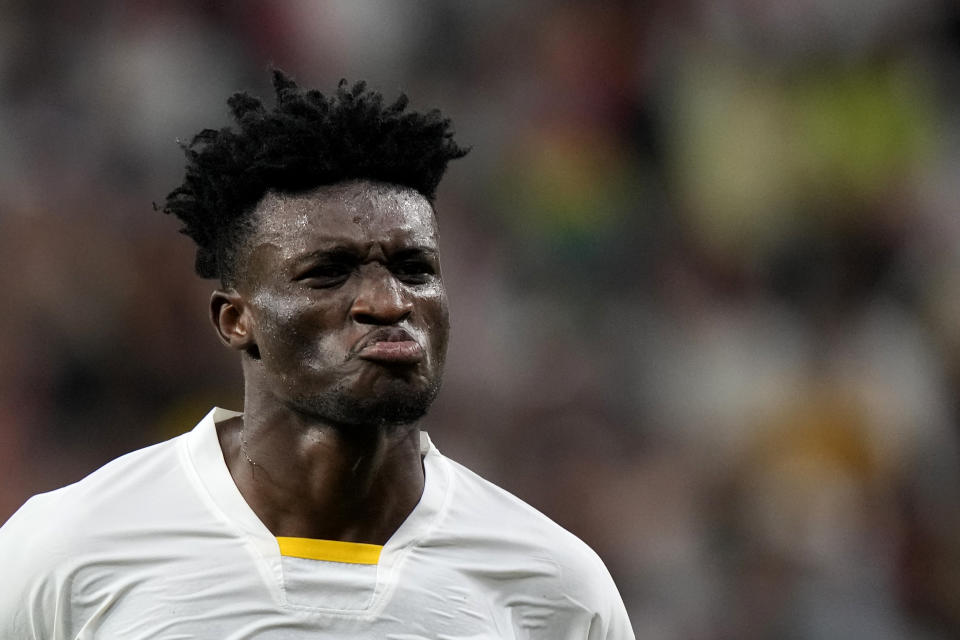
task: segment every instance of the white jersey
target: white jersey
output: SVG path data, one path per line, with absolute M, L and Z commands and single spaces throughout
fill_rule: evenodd
M 384 546 L 274 537 L 248 506 L 233 481 L 221 453 L 215 423 L 239 414 L 215 408 L 190 433 L 121 457 L 77 483 L 30 499 L 0 530 L 0 637 L 4 640 L 145 639 L 276 640 L 323 639 L 597 639 L 626 640 L 634 637 L 621 599 L 603 563 L 584 543 L 520 500 L 445 457 L 423 436 L 425 487 L 418 505 Z

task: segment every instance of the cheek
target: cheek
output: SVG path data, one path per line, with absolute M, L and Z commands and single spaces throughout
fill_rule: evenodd
M 263 359 L 268 362 L 275 362 L 284 367 L 290 366 L 291 360 L 298 361 L 309 355 L 328 350 L 329 331 L 324 330 L 331 322 L 325 316 L 325 310 L 307 300 L 268 293 L 258 295 L 254 300 L 256 312 L 258 346 Z
M 447 298 L 445 293 L 441 288 L 436 294 L 425 301 L 424 308 L 424 316 L 426 328 L 430 335 L 435 350 L 442 360 L 445 353 L 449 335 L 449 311 Z

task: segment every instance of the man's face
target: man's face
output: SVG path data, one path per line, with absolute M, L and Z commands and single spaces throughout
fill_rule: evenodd
M 237 282 L 237 292 L 245 299 L 256 347 L 245 371 L 248 378 L 278 401 L 317 418 L 345 425 L 410 423 L 423 415 L 439 390 L 448 337 L 448 305 L 440 271 L 436 220 L 431 205 L 420 193 L 401 187 L 358 181 L 324 187 L 304 195 L 267 195 L 257 207 L 246 268 Z

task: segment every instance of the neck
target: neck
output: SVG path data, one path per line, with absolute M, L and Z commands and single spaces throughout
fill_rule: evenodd
M 418 503 L 423 490 L 424 477 L 419 444 L 419 430 L 416 425 L 392 426 L 348 426 L 331 424 L 247 392 L 243 416 L 218 424 L 218 435 L 228 468 L 241 493 L 256 514 L 274 535 L 384 544 Z

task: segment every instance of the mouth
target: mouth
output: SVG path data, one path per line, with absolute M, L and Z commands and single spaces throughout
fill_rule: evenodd
M 425 354 L 423 348 L 407 331 L 395 328 L 376 330 L 364 338 L 360 344 L 356 354 L 359 359 L 382 364 L 395 365 L 410 365 L 420 363 L 424 358 Z

